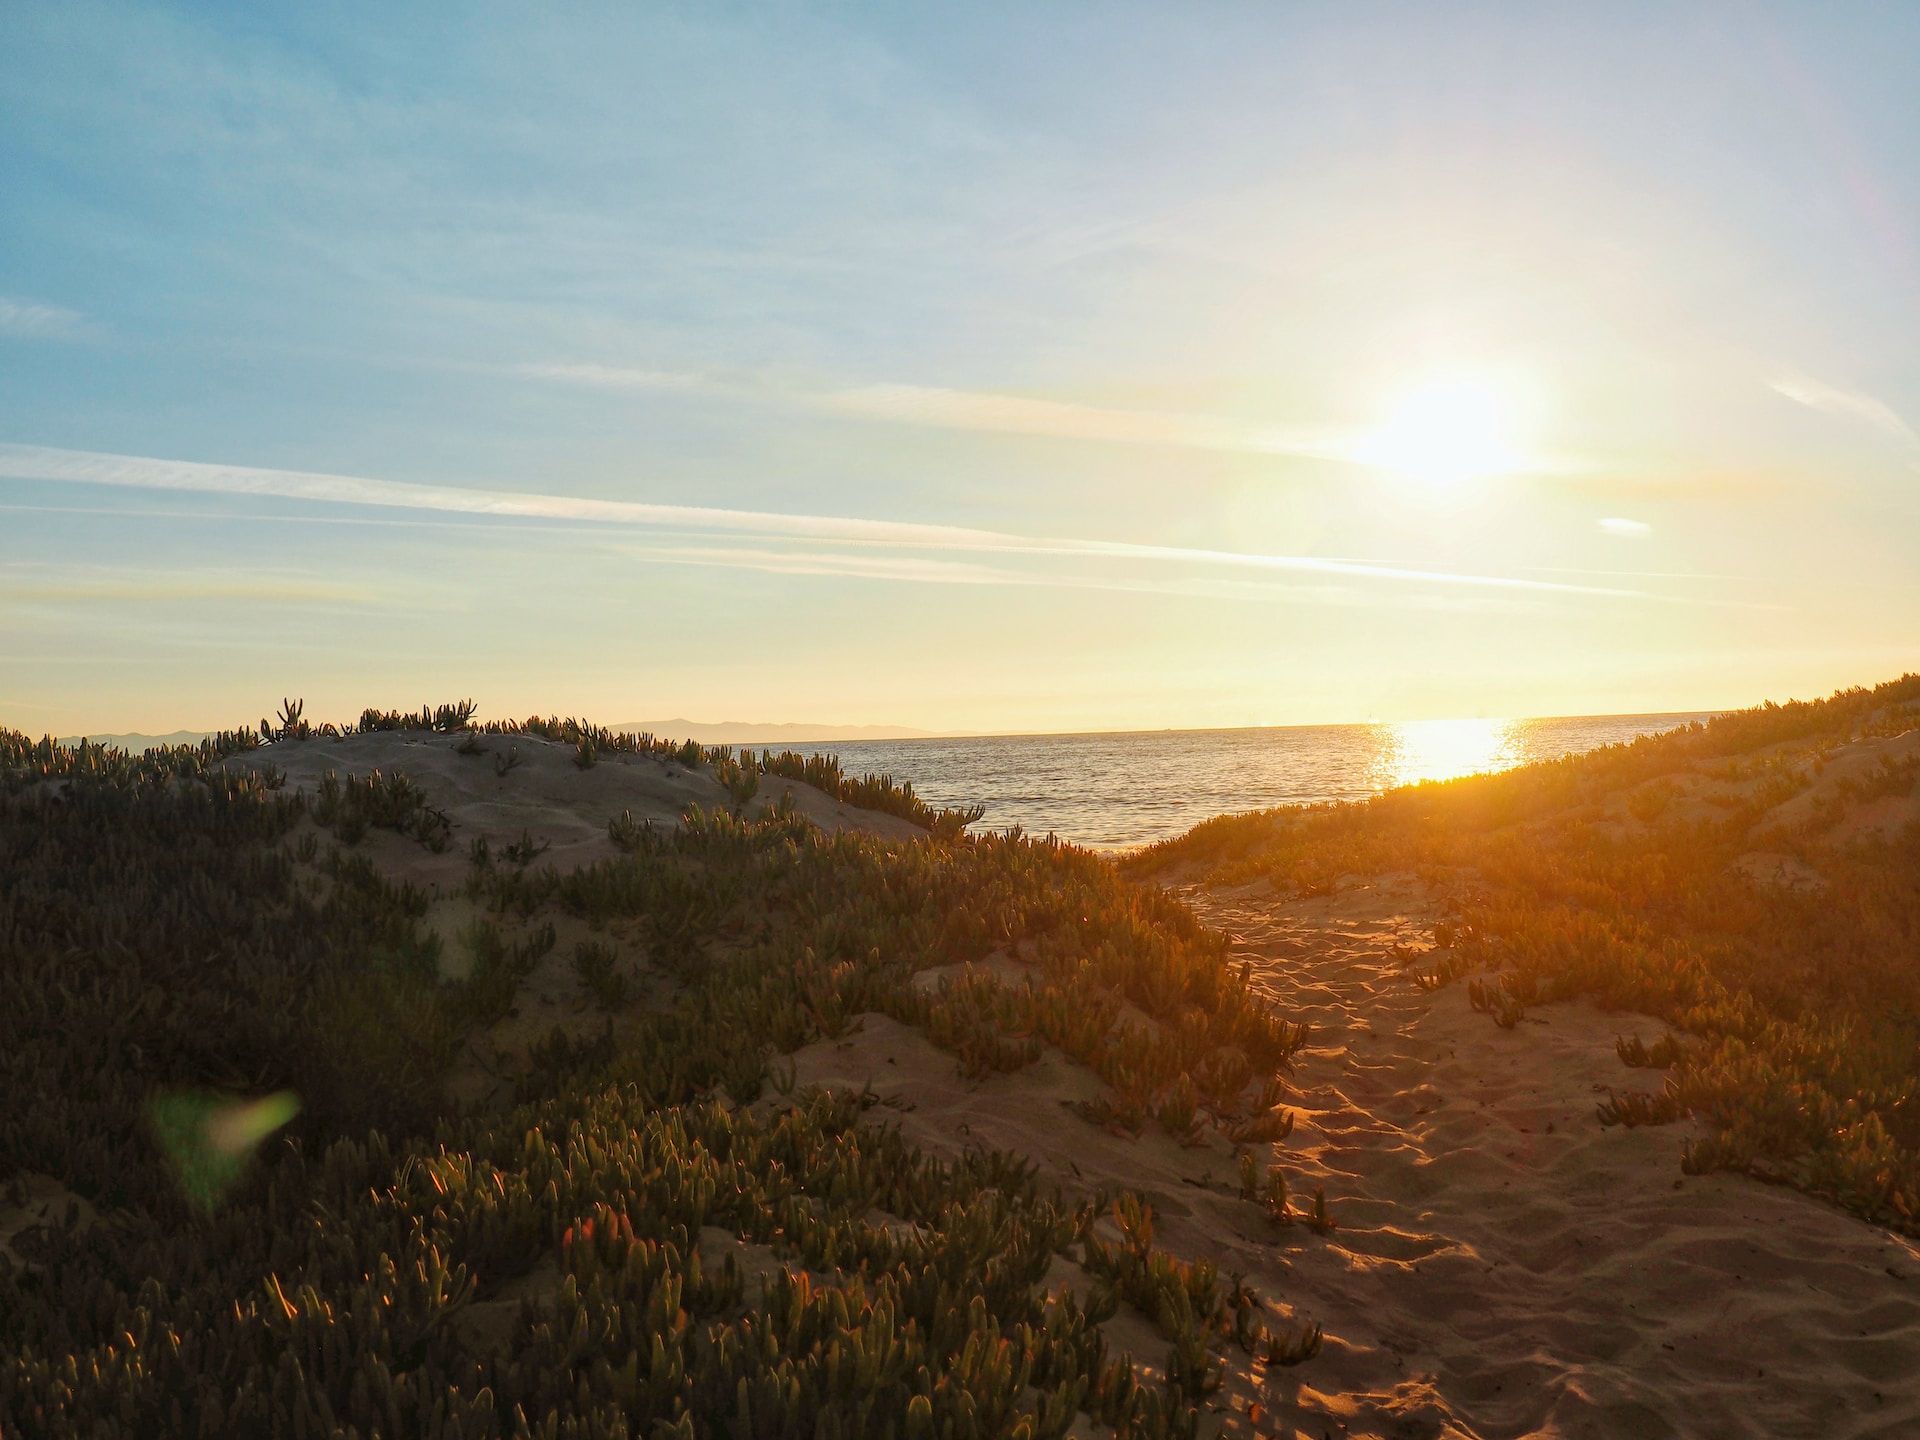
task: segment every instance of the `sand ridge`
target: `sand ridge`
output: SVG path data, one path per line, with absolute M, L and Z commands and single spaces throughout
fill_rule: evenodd
M 281 771 L 288 789 L 312 794 L 326 773 L 362 779 L 372 772 L 404 774 L 418 785 L 427 803 L 448 817 L 453 843 L 439 855 L 392 833 L 371 833 L 361 842 L 387 875 L 427 884 L 457 884 L 468 872 L 470 842 L 483 838 L 497 851 L 524 838 L 544 847 L 539 860 L 565 870 L 620 854 L 608 837 L 608 822 L 625 813 L 635 821 L 670 829 L 692 804 L 710 812 L 735 808 L 731 795 L 704 767 L 686 765 L 674 756 L 605 751 L 586 769 L 575 764 L 576 746 L 528 734 L 444 733 L 397 729 L 277 742 L 228 757 L 223 768 L 235 771 Z M 804 817 L 825 831 L 858 830 L 888 839 L 910 839 L 927 833 L 902 817 L 850 806 L 805 783 L 766 775 L 746 810 L 759 815 L 785 795 Z
M 608 835 L 609 822 L 620 815 L 666 830 L 678 826 L 690 805 L 711 812 L 736 809 L 736 801 L 707 769 L 664 754 L 605 751 L 587 768 L 575 764 L 576 746 L 529 734 L 396 730 L 279 741 L 227 758 L 228 770 L 281 774 L 286 789 L 313 795 L 326 776 L 406 775 L 449 824 L 449 841 L 439 852 L 392 830 L 371 828 L 351 847 L 388 879 L 419 885 L 428 896 L 422 927 L 439 937 L 441 971 L 448 979 L 465 979 L 473 963 L 466 937 L 472 927 L 488 918 L 510 940 L 522 940 L 546 925 L 554 928 L 554 943 L 522 981 L 508 1016 L 468 1036 L 446 1090 L 461 1108 L 486 1107 L 508 1097 L 534 1046 L 559 1030 L 579 1041 L 615 1022 L 590 1006 L 573 971 L 574 949 L 586 939 L 613 946 L 641 1005 L 666 982 L 638 960 L 645 948 L 632 921 L 595 926 L 563 913 L 544 912 L 536 921 L 489 916 L 464 887 L 473 863 L 471 845 L 484 840 L 497 858 L 518 844 L 536 849 L 535 863 L 566 871 L 621 855 Z M 926 837 L 926 831 L 899 816 L 852 806 L 806 783 L 765 774 L 744 811 L 758 816 L 783 801 L 824 832 L 858 831 L 892 841 Z M 296 840 L 312 836 L 320 854 L 333 849 L 332 837 L 309 816 L 293 832 Z M 308 862 L 311 884 L 322 890 L 330 883 L 320 865 Z
M 1773 808 L 1762 822 L 1776 830 L 1815 829 L 1824 843 L 1842 845 L 1860 840 L 1892 839 L 1920 818 L 1920 728 L 1891 735 L 1856 739 L 1806 766 L 1810 782 L 1804 790 Z M 1864 800 L 1857 798 L 1858 791 L 1880 790 Z

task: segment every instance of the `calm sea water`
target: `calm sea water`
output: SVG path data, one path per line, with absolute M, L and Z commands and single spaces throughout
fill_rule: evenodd
M 881 773 L 908 782 L 933 805 L 985 804 L 984 828 L 1018 827 L 1099 848 L 1126 848 L 1174 835 L 1213 815 L 1280 805 L 1360 798 L 1397 785 L 1501 769 L 1587 750 L 1682 725 L 1703 715 L 1657 714 L 1512 720 L 1454 720 L 1393 724 L 850 742 L 794 746 L 803 751 L 837 754 L 850 774 Z

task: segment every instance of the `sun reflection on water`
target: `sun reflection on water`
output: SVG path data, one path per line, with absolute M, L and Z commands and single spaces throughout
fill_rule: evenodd
M 1426 780 L 1444 780 L 1509 767 L 1519 760 L 1519 723 L 1502 719 L 1456 719 L 1406 722 L 1381 727 L 1383 742 L 1375 763 L 1378 782 L 1385 788 Z

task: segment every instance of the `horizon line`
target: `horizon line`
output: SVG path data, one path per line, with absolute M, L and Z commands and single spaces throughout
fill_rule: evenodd
M 765 742 L 750 740 L 710 743 L 749 747 L 776 741 L 817 745 L 838 744 L 911 743 L 964 740 L 1034 739 L 1173 734 L 1235 733 L 1248 731 L 1359 728 L 1467 723 L 1505 724 L 1556 721 L 1668 718 L 1684 721 L 1732 713 L 1743 707 L 1710 707 L 1694 709 L 1519 715 L 1453 715 L 1416 718 L 1284 722 L 1232 725 L 1171 725 L 1106 729 L 1012 730 L 924 730 L 917 727 L 852 722 L 820 725 L 821 729 L 899 730 L 907 733 L 844 738 L 796 736 L 769 737 Z M 66 734 L 41 731 L 61 745 L 102 736 L 161 740 L 170 735 L 209 737 L 222 731 L 185 727 L 167 731 L 76 730 Z M 747 722 L 688 722 L 696 729 L 751 728 Z M 647 722 L 618 720 L 605 726 L 612 731 L 640 731 Z M 691 738 L 647 730 L 664 740 Z M 756 722 L 772 726 L 797 725 L 807 722 Z M 0 717 L 0 728 L 12 728 Z

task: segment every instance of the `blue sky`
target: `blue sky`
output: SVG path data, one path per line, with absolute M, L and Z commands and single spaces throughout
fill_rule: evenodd
M 1710 707 L 1887 678 L 1920 654 L 1920 110 L 1910 94 L 1920 15 L 1913 7 L 863 6 L 255 10 L 11 4 L 0 24 L 0 722 L 35 731 L 230 725 L 295 692 L 323 715 L 474 694 L 487 712 L 893 722 L 935 729 L 1112 728 Z M 1486 422 L 1463 439 L 1416 398 L 1485 394 Z M 1461 452 L 1444 480 L 1408 455 L 1428 444 Z

